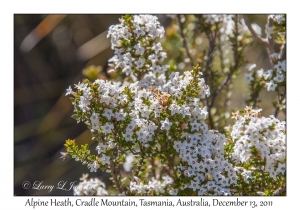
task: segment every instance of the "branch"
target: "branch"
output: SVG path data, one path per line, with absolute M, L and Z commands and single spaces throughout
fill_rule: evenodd
M 183 33 L 183 29 L 184 27 L 180 20 L 180 15 L 178 15 L 178 19 L 180 31 L 181 36 L 183 40 L 183 42 L 187 55 L 189 58 L 192 65 L 193 66 L 194 66 L 194 62 L 192 56 L 190 55 L 186 39 Z
M 271 59 L 271 54 L 273 54 L 275 52 L 273 46 L 273 40 L 269 40 L 266 36 L 266 38 L 263 38 L 256 33 L 251 24 L 249 20 L 247 15 L 242 16 L 244 17 L 245 23 L 253 36 L 254 36 L 255 39 L 266 47 L 267 49 L 268 54 L 269 58 L 269 62 L 270 66 L 273 66 L 272 57 Z
M 269 42 L 267 38 L 263 38 L 256 33 L 251 24 L 249 20 L 247 15 L 242 16 L 244 17 L 245 23 L 253 36 L 254 36 L 254 38 L 258 40 L 260 43 L 269 48 Z
M 212 58 L 210 55 L 212 54 L 215 48 L 216 42 L 216 38 L 221 34 L 217 32 L 220 30 L 215 30 L 214 32 L 214 36 L 212 33 L 206 33 L 207 36 L 209 40 L 209 45 L 210 47 L 209 52 L 209 56 L 205 63 L 206 63 L 206 66 L 204 74 L 204 80 L 208 82 L 207 78 L 209 77 L 207 76 L 211 76 L 211 70 L 210 66 L 213 59 Z M 207 105 L 208 116 L 209 120 L 211 129 L 214 129 L 214 125 L 213 120 L 211 113 L 212 103 L 209 103 L 209 99 L 208 97 L 206 101 Z
M 216 98 L 219 94 L 223 88 L 223 87 L 227 85 L 235 71 L 231 70 L 227 76 L 218 87 L 218 88 L 212 95 L 212 99 L 210 103 L 208 104 L 209 110 L 212 107 Z M 238 38 L 237 40 L 238 32 L 238 25 L 237 20 L 238 22 L 238 18 L 236 15 L 235 26 L 235 44 L 233 45 L 234 57 L 235 64 L 233 68 L 235 70 L 237 69 L 239 64 L 238 47 Z
M 115 168 L 114 164 L 112 160 L 110 160 L 110 164 L 111 172 L 114 182 L 115 183 L 117 188 L 120 194 L 121 193 L 125 190 L 120 186 L 119 180 L 118 180 L 115 172 Z

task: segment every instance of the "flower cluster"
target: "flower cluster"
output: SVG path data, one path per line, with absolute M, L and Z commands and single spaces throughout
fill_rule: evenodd
M 197 78 L 202 74 L 198 74 L 194 71 L 186 71 L 184 75 L 179 75 L 178 72 L 170 74 L 170 80 L 164 85 L 155 89 L 151 87 L 145 88 L 140 87 L 138 83 L 134 83 L 127 87 L 122 87 L 117 83 L 100 80 L 96 80 L 93 84 L 87 81 L 74 86 L 77 88 L 77 92 L 70 91 L 75 97 L 72 99 L 75 106 L 76 120 L 86 122 L 92 133 L 94 138 L 99 140 L 99 144 L 96 148 L 100 156 L 98 160 L 104 166 L 108 166 L 110 159 L 107 155 L 107 150 L 114 147 L 114 143 L 122 142 L 129 147 L 140 144 L 144 147 L 148 147 L 150 142 L 155 143 L 159 143 L 153 136 L 169 131 L 172 125 L 178 125 L 178 118 L 182 121 L 187 121 L 191 125 L 185 128 L 193 131 L 199 129 L 201 125 L 199 120 L 202 120 L 206 118 L 207 113 L 205 108 L 201 109 L 197 98 L 205 98 L 209 93 L 209 89 L 202 78 Z M 95 161 L 88 165 L 92 171 L 96 171 L 99 167 L 99 163 Z M 105 137 L 99 139 L 99 135 Z
M 120 70 L 128 76 L 138 76 L 142 72 L 147 72 L 151 70 L 155 74 L 163 74 L 167 69 L 166 65 L 161 65 L 166 57 L 166 53 L 162 51 L 161 43 L 156 41 L 157 38 L 162 38 L 164 35 L 164 28 L 160 24 L 155 16 L 149 15 L 135 15 L 133 16 L 126 16 L 121 20 L 121 24 L 110 26 L 107 37 L 111 37 L 111 47 L 115 50 L 114 55 L 109 61 L 115 70 Z
M 285 174 L 285 168 L 286 147 L 285 138 L 285 121 L 280 121 L 273 116 L 268 117 L 270 118 L 261 117 L 260 110 L 254 110 L 250 107 L 246 107 L 244 111 L 240 112 L 238 111 L 232 115 L 236 120 L 231 133 L 232 140 L 234 141 L 234 145 L 232 157 L 232 160 L 237 163 L 249 163 L 253 160 L 254 156 L 259 158 L 263 167 L 262 167 L 265 172 L 268 172 L 271 178 L 276 179 L 276 176 L 280 173 Z M 251 172 L 245 171 L 242 174 L 243 176 L 248 178 Z
M 182 164 L 178 168 L 179 171 L 187 177 L 190 182 L 185 185 L 182 189 L 189 188 L 194 191 L 198 191 L 198 196 L 207 195 L 231 195 L 230 186 L 237 183 L 236 173 L 232 165 L 223 157 L 224 149 L 224 144 L 226 140 L 224 135 L 220 134 L 213 130 L 208 130 L 206 123 L 198 123 L 194 121 L 191 125 L 191 131 L 196 130 L 196 133 L 184 133 L 182 138 L 184 141 L 174 141 L 174 147 L 179 154 Z
M 83 174 L 82 178 L 80 178 L 81 182 L 76 186 L 75 185 L 73 189 L 74 191 L 74 195 L 81 196 L 102 196 L 107 195 L 107 191 L 105 189 L 105 185 L 102 181 L 97 178 L 92 178 L 88 179 L 88 174 Z
M 265 26 L 265 32 L 268 39 L 272 39 L 273 38 L 272 35 L 276 30 L 276 29 L 273 23 L 281 24 L 286 21 L 285 20 L 285 19 L 284 15 L 280 14 L 276 15 L 268 15 L 267 24 Z
M 275 14 L 277 15 L 268 15 L 268 19 L 272 19 L 278 23 L 278 24 L 282 24 L 281 23 L 286 20 L 285 19 L 284 15 L 280 14 Z
M 135 176 L 135 181 L 130 182 L 130 194 L 133 195 L 159 195 L 177 195 L 178 191 L 171 186 L 174 182 L 174 180 L 170 177 L 166 175 L 162 177 L 162 181 L 159 180 L 152 177 L 149 181 L 148 184 L 144 185 L 141 181 L 141 180 L 136 177 Z
M 248 70 L 250 72 L 245 74 L 245 79 L 248 84 L 251 84 L 252 81 L 255 82 L 263 81 L 268 91 L 275 91 L 278 85 L 280 86 L 284 86 L 286 81 L 286 61 L 284 60 L 285 61 L 276 60 L 276 63 L 272 69 L 265 71 L 262 69 L 258 70 L 254 70 L 256 66 L 255 64 L 249 66 Z
M 247 70 L 250 71 L 244 75 L 244 77 L 247 83 L 250 84 L 256 79 L 259 80 L 261 80 L 264 74 L 264 70 L 263 69 L 255 70 L 256 64 L 250 64 L 247 66 Z
M 286 62 L 285 60 L 283 61 L 276 61 L 278 62 L 274 65 L 274 69 L 271 69 L 265 72 L 264 73 L 263 75 L 266 82 L 266 86 L 268 91 L 275 91 L 276 88 L 278 84 L 282 84 L 285 82 L 286 78 Z

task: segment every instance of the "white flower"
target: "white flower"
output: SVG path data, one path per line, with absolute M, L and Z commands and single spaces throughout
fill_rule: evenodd
M 134 48 L 135 49 L 136 49 L 135 53 L 138 55 L 142 55 L 144 53 L 145 49 L 144 47 L 139 44 L 141 43 L 139 43 L 135 45 Z
M 286 170 L 286 164 L 284 163 L 285 164 L 279 163 L 278 166 L 277 171 L 275 172 L 284 174 Z
M 103 165 L 108 165 L 110 162 L 110 157 L 105 155 L 106 154 L 102 154 L 102 157 L 99 158 L 99 161 L 101 161 Z
M 158 55 L 154 54 L 152 54 L 148 56 L 148 61 L 149 59 L 152 63 L 156 63 L 158 60 Z
M 115 115 L 117 121 L 121 121 L 125 120 L 125 118 L 127 115 L 127 113 L 124 113 L 123 109 L 120 109 L 119 112 L 116 112 Z
M 269 83 L 266 83 L 267 87 L 267 90 L 270 91 L 275 91 L 275 90 L 277 86 L 277 83 L 276 85 L 272 79 Z
M 184 105 L 182 105 L 181 108 L 181 113 L 183 117 L 188 116 L 190 116 L 191 115 L 189 109 L 191 108 Z
M 113 128 L 114 128 L 114 125 L 111 123 L 106 122 L 105 125 L 101 126 L 101 130 L 102 129 L 104 133 L 111 133 Z
M 92 163 L 88 164 L 89 169 L 90 167 L 90 172 L 96 172 L 99 167 L 98 163 L 95 161 Z
M 137 25 L 136 24 L 136 29 L 133 30 L 133 31 L 137 36 L 138 37 L 144 35 L 145 35 L 144 27 L 142 25 L 141 27 Z
M 66 89 L 66 93 L 65 96 L 69 95 L 73 93 L 71 86 L 70 85 L 68 89 Z
M 171 123 L 167 117 L 164 121 L 161 121 L 161 129 L 164 130 L 169 130 L 172 124 L 172 121 Z
M 144 66 L 145 60 L 144 59 L 140 57 L 138 60 L 139 61 L 135 61 L 136 67 L 137 68 L 142 68 Z
M 270 71 L 269 69 L 266 73 L 265 71 L 264 74 L 263 73 L 265 80 L 267 80 L 272 77 L 273 71 L 271 68 Z
M 155 52 L 157 55 L 159 51 L 163 49 L 162 48 L 160 41 L 159 43 L 154 44 L 156 43 L 154 43 L 151 49 L 155 51 Z
M 105 108 L 104 111 L 103 116 L 104 116 L 109 120 L 111 120 L 111 117 L 115 116 L 114 115 L 114 114 L 111 109 L 109 109 Z
M 275 78 L 274 76 L 274 81 L 279 83 L 284 81 L 285 77 L 285 75 L 283 74 L 277 74 Z
M 100 154 L 104 152 L 106 152 L 107 145 L 106 145 L 102 143 L 100 143 L 96 148 L 96 149 L 98 152 L 98 154 Z
M 173 104 L 168 108 L 171 110 L 171 114 L 172 116 L 177 113 L 178 115 L 180 112 L 180 108 L 177 104 Z
M 104 104 L 109 105 L 110 101 L 110 95 L 109 97 L 108 93 L 106 93 L 100 96 L 100 103 L 106 103 Z
M 191 129 L 191 131 L 197 130 L 195 131 L 199 130 L 201 124 L 196 121 L 198 120 L 194 120 L 194 122 L 192 123 L 190 123 Z
M 276 72 L 286 71 L 286 66 L 285 61 L 278 61 L 278 63 L 273 67 L 278 71 Z
M 146 117 L 144 118 L 148 119 L 150 114 L 152 110 L 149 110 L 147 106 L 144 107 L 144 108 L 140 110 L 141 113 L 143 117 Z
M 126 133 L 124 134 L 122 134 L 126 141 L 133 141 L 132 136 L 133 132 L 132 134 L 132 131 L 126 130 Z
M 160 65 L 156 65 L 154 62 L 152 65 L 152 67 L 150 67 L 150 71 L 151 70 L 155 73 L 162 73 L 163 72 L 161 66 Z
M 167 176 L 163 176 L 162 178 L 164 181 L 164 183 L 165 185 L 169 184 L 173 184 L 174 181 L 170 176 L 166 175 Z
M 245 75 L 245 79 L 248 84 L 252 82 L 251 81 L 255 80 L 254 79 L 253 77 L 253 73 L 249 72 L 251 73 L 246 73 Z

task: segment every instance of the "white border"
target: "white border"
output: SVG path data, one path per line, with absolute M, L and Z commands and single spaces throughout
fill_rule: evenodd
M 242 1 L 238 0 L 232 1 L 217 0 L 211 1 L 164 1 L 160 0 L 142 1 L 138 0 L 130 1 L 119 0 L 107 1 L 84 1 L 79 4 L 75 1 L 52 0 L 52 1 L 15 0 L 14 1 L 2 3 L 1 10 L 1 34 L 0 38 L 2 69 L 1 73 L 2 79 L 0 83 L 1 87 L 1 129 L 4 133 L 1 137 L 1 156 L 0 160 L 1 172 L 1 198 L 0 205 L 6 209 L 12 209 L 12 207 L 18 207 L 24 209 L 24 204 L 29 197 L 13 197 L 13 179 L 14 175 L 13 162 L 13 89 L 13 39 L 14 35 L 13 26 L 13 14 L 20 13 L 46 13 L 104 13 L 108 14 L 113 13 L 117 14 L 130 13 L 214 13 L 287 13 L 287 66 L 288 70 L 287 77 L 288 90 L 287 97 L 287 150 L 288 154 L 287 159 L 287 197 L 265 198 L 242 197 L 243 200 L 271 200 L 276 204 L 271 208 L 289 207 L 293 209 L 299 208 L 298 182 L 299 168 L 299 142 L 297 130 L 299 129 L 297 117 L 299 112 L 299 89 L 298 85 L 299 68 L 296 62 L 299 60 L 298 50 L 299 42 L 299 15 L 295 5 L 287 1 L 264 1 L 260 0 Z M 62 200 L 67 197 L 34 197 L 42 200 L 58 199 Z M 225 200 L 231 200 L 235 197 L 219 198 Z M 268 206 L 262 209 L 271 209 Z M 41 207 L 36 209 L 45 209 Z M 104 209 L 104 207 L 96 207 L 99 208 Z M 207 200 L 215 198 L 211 197 Z M 179 198 L 172 198 L 176 200 Z

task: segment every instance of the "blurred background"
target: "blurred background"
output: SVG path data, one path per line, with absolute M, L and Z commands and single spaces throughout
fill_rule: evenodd
M 61 181 L 71 182 L 78 181 L 83 173 L 89 173 L 89 171 L 86 166 L 69 158 L 61 159 L 61 152 L 65 152 L 64 145 L 66 139 L 76 139 L 77 144 L 92 144 L 90 132 L 83 123 L 77 123 L 72 117 L 73 107 L 68 97 L 65 96 L 66 90 L 69 86 L 76 84 L 85 77 L 83 70 L 91 65 L 95 65 L 94 69 L 101 71 L 100 77 L 111 79 L 107 73 L 108 61 L 114 54 L 110 47 L 110 39 L 106 39 L 107 31 L 110 25 L 119 23 L 120 15 L 74 15 L 44 15 L 14 14 L 14 21 L 14 195 L 73 195 L 73 190 L 62 190 L 54 189 L 50 192 L 46 190 L 23 189 L 22 184 L 26 181 L 33 183 L 40 180 L 41 185 L 56 185 Z M 235 79 L 231 104 L 232 109 L 244 109 L 248 91 L 243 72 Z M 174 51 L 173 47 L 183 48 L 181 40 L 174 37 L 173 42 L 163 39 L 164 50 L 170 58 L 178 64 L 177 68 L 182 71 L 189 67 L 184 60 L 184 50 Z M 255 42 L 247 52 L 245 56 L 249 62 L 256 63 L 259 68 L 268 69 L 266 50 L 262 46 Z M 263 115 L 267 116 L 275 112 L 271 102 L 275 96 L 273 92 L 262 91 L 261 96 L 267 103 L 259 104 L 264 111 Z M 162 15 L 157 16 L 167 33 L 171 34 L 174 21 L 170 15 Z M 263 30 L 268 15 L 251 15 L 250 20 L 258 24 Z M 98 177 L 110 187 L 109 175 L 99 171 L 95 173 L 90 173 L 91 177 Z M 198 41 L 199 49 L 204 49 L 208 44 L 204 41 Z M 194 39 L 194 34 L 190 34 L 190 39 Z M 91 145 L 91 151 L 96 146 Z

